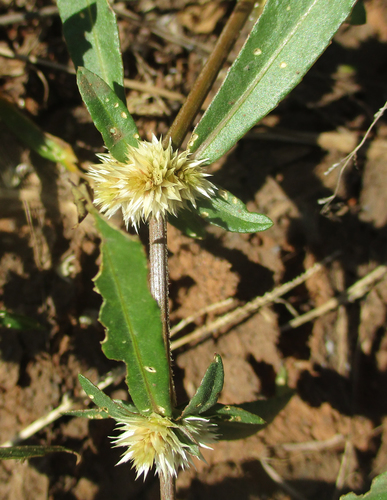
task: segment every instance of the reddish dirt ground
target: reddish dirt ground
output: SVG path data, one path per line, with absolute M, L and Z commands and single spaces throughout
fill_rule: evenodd
M 307 281 L 240 322 L 220 328 L 202 343 L 182 347 L 173 354 L 179 398 L 191 397 L 216 351 L 221 354 L 225 367 L 225 383 L 220 402 L 240 403 L 274 395 L 276 374 L 285 366 L 295 396 L 269 427 L 245 440 L 216 443 L 213 451 L 205 451 L 206 462 L 180 473 L 177 483 L 179 500 L 285 500 L 292 499 L 334 500 L 347 491 L 365 492 L 374 476 L 387 470 L 387 336 L 386 327 L 387 277 L 383 276 L 361 288 L 357 298 L 346 301 L 344 291 L 386 262 L 387 224 L 387 125 L 384 117 L 377 123 L 353 164 L 349 165 L 340 182 L 337 196 L 324 215 L 317 201 L 334 193 L 339 170 L 323 175 L 355 147 L 386 100 L 387 62 L 387 8 L 382 0 L 366 1 L 368 20 L 365 26 L 344 26 L 311 71 L 285 101 L 239 143 L 222 162 L 212 167 L 215 182 L 240 197 L 251 211 L 260 211 L 274 220 L 274 227 L 263 233 L 240 235 L 211 227 L 205 240 L 192 240 L 170 226 L 169 234 L 172 325 L 209 305 L 231 297 L 239 306 L 282 285 L 329 256 L 330 260 Z M 117 365 L 104 357 L 99 344 L 105 335 L 97 320 L 100 298 L 93 290 L 92 279 L 98 270 L 99 238 L 89 217 L 76 228 L 77 212 L 72 200 L 70 179 L 76 183 L 78 177 L 26 150 L 0 122 L 1 207 L 0 212 L 0 308 L 40 320 L 43 330 L 0 330 L 0 442 L 4 442 L 59 405 L 66 394 L 85 402 L 76 376 L 81 373 L 95 381 Z M 82 456 L 78 464 L 72 455 L 56 454 L 24 462 L 0 461 L 0 500 L 53 500 L 158 499 L 158 482 L 153 476 L 134 482 L 134 472 L 127 466 L 115 466 L 121 452 L 109 446 L 114 422 L 61 418 L 30 437 L 24 444 L 58 444 L 73 449 Z M 189 3 L 184 0 L 143 1 L 118 6 L 134 10 L 141 20 L 139 24 L 119 17 L 127 76 L 150 85 L 187 95 L 206 57 L 204 47 L 212 47 L 232 6 L 227 2 Z M 102 141 L 83 106 L 72 75 L 56 69 L 0 57 L 0 90 L 23 109 L 41 128 L 71 143 L 83 166 L 95 161 L 95 152 L 102 152 Z M 0 25 L 0 47 L 67 65 L 69 61 L 57 15 L 43 19 Z M 180 103 L 136 90 L 127 90 L 128 102 L 144 138 L 166 133 Z M 285 327 L 295 314 L 303 315 L 340 295 L 341 304 L 294 329 Z M 52 3 L 38 0 L 3 1 L 0 5 L 0 21 L 6 13 L 38 10 Z M 225 313 L 225 308 L 198 317 L 184 334 Z M 105 390 L 113 398 L 127 398 L 122 377 Z M 151 21 L 160 26 L 167 25 L 175 41 L 156 36 L 148 26 Z M 180 44 L 188 36 L 195 48 L 189 51 Z M 146 245 L 146 227 L 139 234 Z

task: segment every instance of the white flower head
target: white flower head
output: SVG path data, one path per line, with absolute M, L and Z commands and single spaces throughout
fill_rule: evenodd
M 183 418 L 177 422 L 157 414 L 146 416 L 139 414 L 132 414 L 117 420 L 117 427 L 122 433 L 113 439 L 114 446 L 122 446 L 127 448 L 117 465 L 131 460 L 137 472 L 137 478 L 144 473 L 144 479 L 155 464 L 156 473 L 165 477 L 177 475 L 177 471 L 180 467 L 184 469 L 192 464 L 192 456 L 204 460 L 200 451 L 201 447 L 211 449 L 208 445 L 214 442 L 217 437 L 214 430 L 217 426 L 204 417 L 190 416 Z
M 196 208 L 195 199 L 199 196 L 210 197 L 214 194 L 216 187 L 206 179 L 210 174 L 206 173 L 203 167 L 204 160 L 198 160 L 190 159 L 190 153 L 186 151 L 179 153 L 173 150 L 170 142 L 166 150 L 154 135 L 151 142 L 141 140 L 136 147 L 128 145 L 125 163 L 115 159 L 110 153 L 96 155 L 102 160 L 101 164 L 93 165 L 89 171 L 89 176 L 94 182 L 95 198 L 94 202 L 106 216 L 110 217 L 121 208 L 126 226 L 131 223 L 136 229 L 141 220 L 145 222 L 153 215 L 158 219 L 167 212 L 176 215 L 179 208 L 187 206 L 189 201 Z

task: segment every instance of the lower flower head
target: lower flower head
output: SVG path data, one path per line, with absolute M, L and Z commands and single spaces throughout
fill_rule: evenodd
M 214 430 L 215 424 L 210 423 L 208 419 L 193 416 L 182 418 L 178 423 L 166 417 L 155 414 L 148 417 L 138 414 L 131 414 L 131 416 L 125 417 L 118 421 L 117 427 L 122 433 L 112 441 L 115 445 L 128 447 L 118 464 L 131 460 L 137 472 L 137 477 L 144 473 L 144 479 L 155 464 L 157 474 L 165 476 L 177 476 L 177 469 L 188 467 L 192 462 L 192 457 L 203 459 L 200 448 L 209 448 L 208 444 L 214 443 L 216 436 Z
M 195 199 L 199 196 L 209 197 L 214 194 L 215 186 L 205 178 L 209 176 L 204 170 L 202 165 L 206 160 L 194 160 L 189 158 L 190 153 L 186 151 L 181 153 L 172 150 L 171 143 L 165 150 L 158 139 L 153 135 L 152 142 L 140 141 L 136 147 L 128 146 L 126 162 L 119 162 L 110 153 L 97 155 L 103 163 L 90 167 L 89 176 L 94 182 L 95 198 L 94 203 L 100 206 L 100 210 L 109 217 L 121 208 L 126 225 L 133 224 L 136 228 L 141 220 L 146 221 L 152 216 L 158 218 L 167 212 L 176 215 L 179 208 L 186 206 L 189 201 L 196 208 Z

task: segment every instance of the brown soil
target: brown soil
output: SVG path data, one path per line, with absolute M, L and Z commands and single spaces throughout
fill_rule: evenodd
M 334 255 L 324 269 L 283 297 L 239 324 L 216 332 L 210 339 L 175 352 L 175 371 L 180 399 L 192 396 L 215 352 L 222 354 L 226 376 L 221 403 L 239 403 L 273 395 L 275 376 L 284 365 L 296 395 L 270 426 L 255 436 L 240 441 L 220 442 L 195 467 L 179 474 L 178 499 L 331 500 L 350 490 L 365 491 L 375 475 L 387 469 L 387 334 L 386 330 L 387 278 L 374 283 L 357 299 L 292 330 L 281 329 L 292 317 L 292 310 L 302 314 L 327 302 L 386 261 L 387 235 L 387 124 L 382 117 L 340 182 L 338 194 L 325 216 L 316 202 L 334 191 L 339 171 L 323 174 L 356 146 L 386 98 L 387 58 L 387 8 L 382 0 L 367 1 L 368 24 L 356 27 L 345 26 L 300 85 L 259 127 L 242 140 L 221 164 L 213 166 L 214 180 L 243 200 L 249 209 L 267 214 L 276 225 L 265 233 L 246 235 L 232 234 L 212 227 L 203 241 L 190 240 L 171 226 L 169 233 L 172 324 L 208 305 L 232 297 L 242 304 L 291 280 L 326 257 Z M 70 180 L 77 181 L 77 177 L 29 152 L 0 124 L 1 171 L 0 252 L 0 308 L 38 319 L 44 327 L 41 331 L 0 330 L 0 442 L 4 442 L 60 404 L 64 395 L 83 396 L 76 376 L 81 373 L 96 381 L 116 365 L 102 355 L 99 343 L 105 334 L 96 320 L 101 299 L 93 290 L 92 278 L 97 272 L 99 239 L 89 217 L 76 229 L 77 213 L 72 200 Z M 113 422 L 61 418 L 29 438 L 24 444 L 60 444 L 81 453 L 78 465 L 72 455 L 54 454 L 25 462 L 7 461 L 0 462 L 0 500 L 55 500 L 158 499 L 158 482 L 153 476 L 136 482 L 129 466 L 115 466 L 121 451 L 111 449 L 108 437 L 113 433 Z M 169 24 L 178 41 L 183 33 L 196 44 L 192 52 L 154 35 L 148 28 L 120 18 L 125 66 L 131 78 L 186 95 L 206 57 L 198 43 L 212 46 L 231 7 L 228 2 L 204 4 L 178 0 L 144 1 L 126 4 L 145 20 Z M 51 68 L 0 58 L 0 89 L 25 109 L 39 126 L 71 143 L 84 166 L 102 149 L 102 142 L 82 104 L 73 75 Z M 69 63 L 58 17 L 0 26 L 0 46 L 64 64 Z M 143 137 L 165 133 L 179 104 L 130 89 L 127 96 Z M 2 1 L 0 15 L 39 9 L 51 3 L 42 0 Z M 121 378 L 106 390 L 112 397 L 125 398 L 125 385 Z M 216 317 L 211 313 L 196 320 L 196 327 Z M 139 236 L 146 243 L 146 229 Z

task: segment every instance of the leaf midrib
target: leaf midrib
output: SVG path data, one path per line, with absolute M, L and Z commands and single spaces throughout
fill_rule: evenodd
M 147 395 L 152 407 L 154 411 L 157 409 L 157 405 L 154 399 L 151 391 L 149 382 L 146 376 L 145 370 L 142 363 L 140 362 L 141 358 L 140 351 L 136 337 L 134 333 L 134 328 L 128 312 L 127 310 L 126 303 L 123 299 L 123 294 L 119 285 L 119 281 L 117 278 L 117 274 L 112 263 L 113 260 L 110 255 L 109 250 L 105 255 L 110 267 L 111 274 L 114 278 L 113 280 L 118 297 L 120 302 L 122 306 L 121 308 L 123 312 L 126 323 L 128 326 L 129 335 L 131 340 L 138 366 L 147 390 Z M 105 249 L 102 249 L 103 254 Z M 106 303 L 106 300 L 103 301 Z
M 217 136 L 225 126 L 232 116 L 234 116 L 247 100 L 259 82 L 269 70 L 278 56 L 294 35 L 297 29 L 304 21 L 311 11 L 320 0 L 315 0 L 289 33 L 287 37 L 274 53 L 265 66 L 256 76 L 251 82 L 232 108 L 230 109 L 204 142 L 199 147 L 195 154 L 196 158 L 201 158 L 201 151 L 207 149 L 208 145 L 212 143 L 214 139 L 213 138 Z

